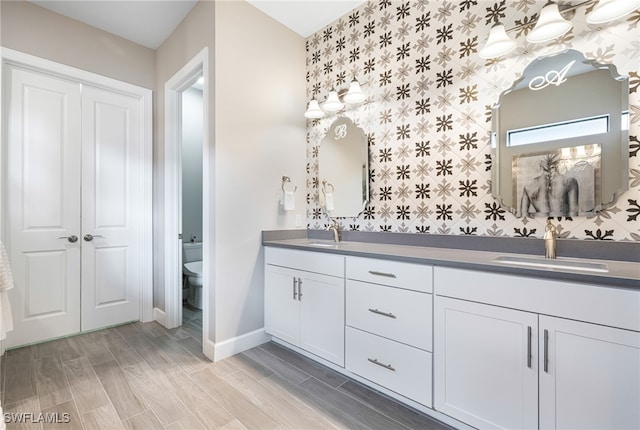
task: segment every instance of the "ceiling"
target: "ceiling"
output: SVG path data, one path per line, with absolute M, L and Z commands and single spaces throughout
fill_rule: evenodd
M 305 38 L 309 36 L 352 10 L 365 2 L 367 0 L 246 0 L 251 4 L 273 18 Z
M 85 23 L 152 49 L 157 49 L 196 4 L 198 0 L 47 0 L 28 0 L 33 3 L 60 14 Z M 364 0 L 246 0 L 251 4 L 273 18 L 305 38 L 366 1 Z

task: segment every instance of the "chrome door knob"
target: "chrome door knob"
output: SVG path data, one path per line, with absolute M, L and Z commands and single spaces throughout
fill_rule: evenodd
M 87 234 L 84 236 L 84 240 L 88 242 L 92 241 L 94 237 L 104 237 L 101 235 L 95 235 Z
M 72 236 L 60 237 L 58 238 L 61 239 L 67 239 L 69 243 L 74 243 L 78 241 L 78 237 L 75 235 L 70 235 Z

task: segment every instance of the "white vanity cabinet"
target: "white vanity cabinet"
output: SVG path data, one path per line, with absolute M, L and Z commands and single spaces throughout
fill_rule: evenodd
M 434 408 L 477 428 L 558 428 L 631 429 L 640 427 L 640 292 L 636 291 L 466 270 L 436 267 L 434 271 L 435 300 L 434 305 Z
M 340 366 L 344 366 L 344 290 L 344 257 L 337 255 L 266 247 L 265 252 L 265 331 L 271 335 Z
M 423 405 L 432 407 L 432 266 L 400 262 L 347 256 L 346 264 L 346 369 L 378 385 Z

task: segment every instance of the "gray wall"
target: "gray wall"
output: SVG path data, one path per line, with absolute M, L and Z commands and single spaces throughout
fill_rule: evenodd
M 220 342 L 263 327 L 263 257 L 261 251 L 261 229 L 294 228 L 296 214 L 305 214 L 304 186 L 306 153 L 306 122 L 303 115 L 305 107 L 305 46 L 302 38 L 245 2 L 217 2 L 215 26 L 215 149 L 214 206 L 215 238 L 215 341 Z M 293 183 L 299 185 L 296 197 L 296 211 L 284 213 L 279 206 L 282 175 L 290 176 Z
M 124 39 L 22 0 L 14 1 L 1 0 L 0 5 L 1 12 L 0 33 L 0 45 L 50 60 L 147 88 L 153 89 L 155 84 L 155 51 Z
M 298 192 L 296 198 L 297 211 L 284 214 L 279 205 L 281 175 L 290 176 L 304 190 L 306 150 L 304 110 L 305 106 L 305 48 L 303 39 L 245 2 L 199 2 L 157 52 L 156 74 L 157 88 L 156 108 L 155 189 L 155 276 L 156 282 L 155 305 L 164 310 L 162 243 L 163 208 L 164 85 L 179 69 L 206 46 L 209 50 L 209 80 L 211 87 L 209 102 L 209 163 L 213 168 L 208 184 L 212 193 L 208 210 L 212 231 L 208 237 L 203 237 L 204 246 L 210 246 L 210 259 L 203 263 L 211 269 L 210 302 L 204 304 L 210 311 L 209 326 L 210 340 L 219 343 L 263 327 L 263 273 L 260 234 L 263 229 L 294 228 L 296 214 L 305 215 L 304 193 Z

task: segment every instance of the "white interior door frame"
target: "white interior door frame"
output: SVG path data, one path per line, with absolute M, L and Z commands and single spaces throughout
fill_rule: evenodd
M 209 208 L 210 193 L 209 180 L 211 167 L 209 161 L 209 102 L 208 48 L 204 48 L 165 83 L 165 100 L 164 199 L 165 226 L 164 231 L 164 262 L 165 324 L 169 329 L 182 325 L 182 275 L 181 242 L 178 236 L 181 232 L 181 143 L 182 137 L 181 122 L 182 110 L 181 106 L 182 92 L 191 86 L 200 75 L 204 76 L 203 91 L 203 261 L 208 263 L 203 264 L 203 342 L 208 339 L 209 315 L 209 296 L 211 289 L 211 261 L 210 257 L 211 244 Z
M 11 49 L 0 46 L 1 67 L 4 68 L 4 64 L 12 64 L 24 67 L 43 71 L 97 87 L 121 92 L 138 98 L 141 110 L 141 121 L 140 128 L 143 132 L 140 166 L 140 173 L 142 180 L 142 197 L 133 210 L 138 214 L 137 222 L 140 233 L 140 261 L 142 266 L 140 308 L 140 320 L 144 322 L 153 320 L 153 281 L 152 198 L 152 176 L 153 161 L 152 157 L 153 145 L 152 90 L 117 80 Z M 0 191 L 0 214 L 2 239 L 6 238 L 6 214 L 7 210 L 6 169 L 6 153 L 7 143 L 6 129 L 1 129 L 2 149 L 0 156 L 0 175 L 2 187 Z

